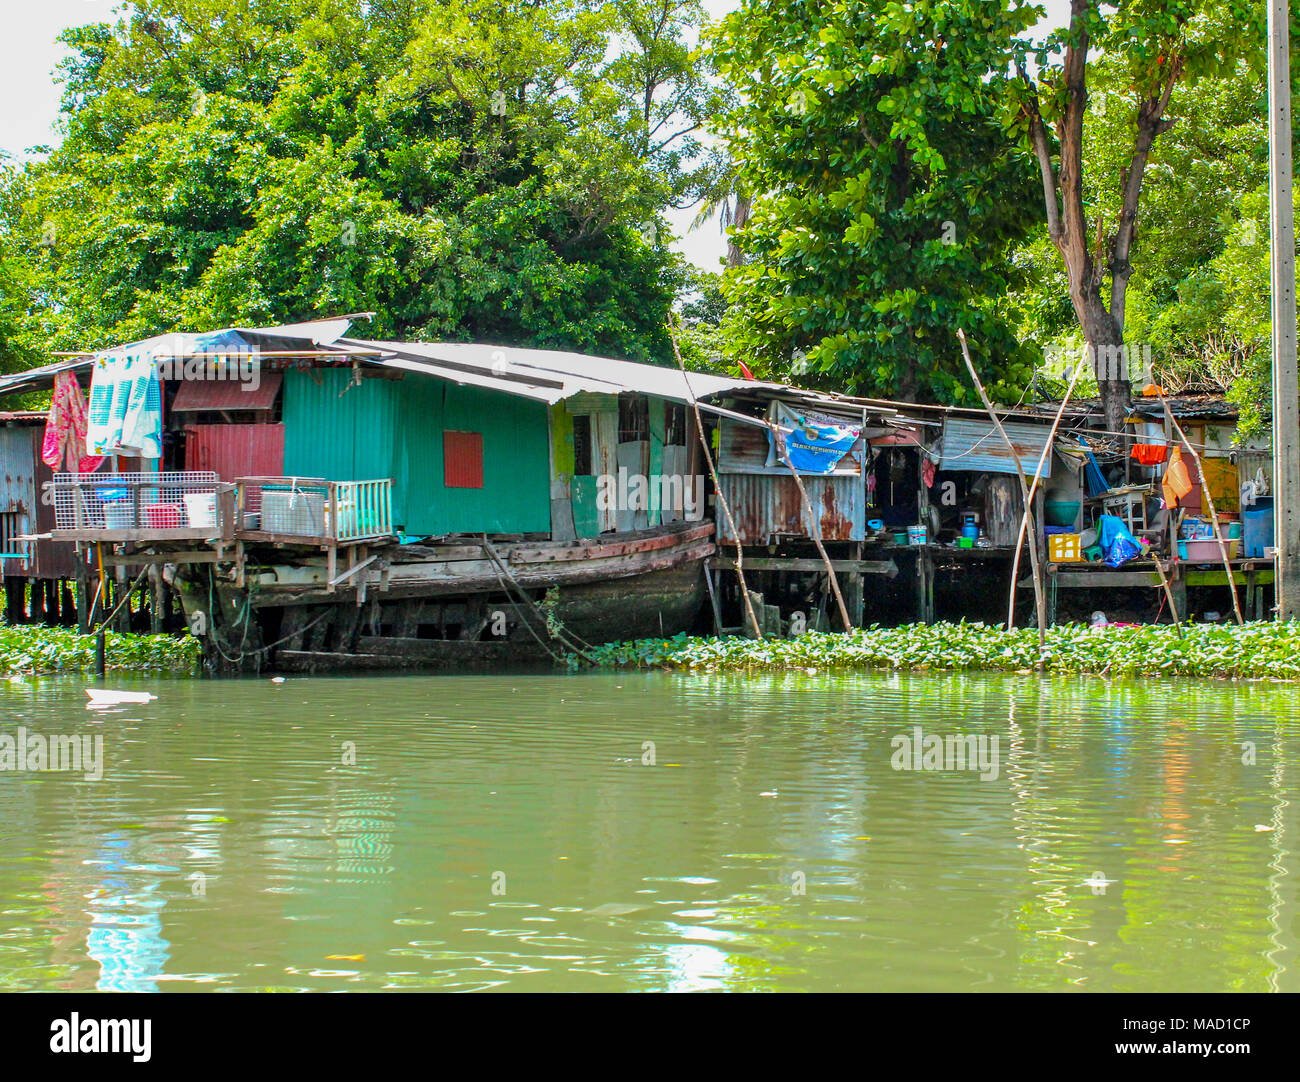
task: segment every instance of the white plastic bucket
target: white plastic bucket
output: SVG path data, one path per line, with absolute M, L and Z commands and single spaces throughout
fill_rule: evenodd
M 186 494 L 182 497 L 185 507 L 187 521 L 190 526 L 200 528 L 212 527 L 216 525 L 215 502 L 215 493 L 199 493 L 197 494 Z
M 136 524 L 134 520 L 134 508 L 130 501 L 125 500 L 105 502 L 104 507 L 105 528 L 111 530 L 126 530 L 134 528 Z

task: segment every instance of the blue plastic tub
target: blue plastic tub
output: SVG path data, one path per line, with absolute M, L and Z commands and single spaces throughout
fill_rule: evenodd
M 1265 549 L 1274 545 L 1274 524 L 1273 509 L 1269 508 L 1259 510 L 1245 510 L 1241 513 L 1244 555 L 1249 558 L 1263 558 Z

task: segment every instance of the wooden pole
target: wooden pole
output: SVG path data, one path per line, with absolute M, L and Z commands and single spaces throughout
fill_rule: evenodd
M 981 399 L 995 427 L 1001 436 L 1016 466 L 1026 516 L 1031 515 L 1031 505 L 1029 485 L 1023 468 L 1013 445 L 1006 433 L 972 363 L 963 329 L 958 328 L 957 333 L 966 365 Z M 1045 645 L 1046 623 L 1046 613 L 1037 543 L 1030 543 L 1031 566 L 1039 631 L 1040 647 Z
M 689 378 L 680 353 L 673 325 L 669 322 L 668 331 L 674 354 L 682 374 L 693 411 L 698 437 L 714 487 L 715 493 L 735 542 L 736 553 L 735 566 L 742 601 L 756 639 L 761 641 L 764 637 L 750 598 L 743 572 L 743 553 L 738 531 L 719 482 L 712 455 L 705 434 L 698 401 L 690 385 Z
M 785 437 L 779 425 L 769 419 L 768 424 L 774 435 L 775 442 L 782 459 L 789 469 L 800 494 L 805 512 L 809 520 L 809 532 L 826 568 L 829 579 L 829 584 L 835 598 L 842 625 L 846 632 L 851 631 L 853 627 L 838 582 L 834 568 L 824 547 L 813 507 L 802 480 L 789 457 L 785 444 Z
M 1175 432 L 1191 454 L 1196 465 L 1201 482 L 1202 493 L 1209 508 L 1214 535 L 1226 573 L 1232 599 L 1236 622 L 1241 626 L 1243 619 L 1226 543 L 1223 538 L 1213 499 L 1208 486 L 1199 454 L 1186 438 L 1185 434 L 1173 414 L 1162 393 L 1161 398 L 1168 418 Z
M 1295 239 L 1292 194 L 1292 128 L 1289 45 L 1289 0 L 1269 0 L 1268 11 L 1269 136 L 1271 301 L 1273 361 L 1273 427 L 1276 569 L 1275 577 L 1278 618 L 1284 620 L 1300 619 L 1300 368 L 1297 363 L 1297 335 L 1294 254 Z
M 1052 450 L 1055 436 L 1084 365 L 1080 362 L 1075 365 L 1071 380 L 1051 427 L 1044 449 L 1037 464 L 1029 494 L 1031 500 L 1038 486 L 1043 468 Z M 1017 537 L 1012 569 L 1008 610 L 1008 628 L 1014 627 L 1014 612 L 1020 556 L 1030 518 L 1030 501 L 1026 500 Z
M 1182 633 L 1179 612 L 1165 571 L 1158 553 L 1153 560 L 1167 601 L 1170 607 L 1172 620 L 1175 627 L 1177 637 L 1182 639 Z

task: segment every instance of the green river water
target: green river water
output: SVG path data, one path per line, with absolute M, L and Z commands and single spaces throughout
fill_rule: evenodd
M 1299 990 L 1300 689 L 1267 684 L 868 674 L 757 677 L 630 674 L 328 678 L 218 682 L 113 678 L 94 685 L 156 693 L 152 703 L 88 711 L 82 679 L 0 681 L 0 736 L 102 736 L 102 779 L 64 771 L 0 770 L 0 989 L 79 990 L 1163 990 Z M 938 769 L 902 769 L 895 736 L 986 736 L 984 770 L 931 761 Z

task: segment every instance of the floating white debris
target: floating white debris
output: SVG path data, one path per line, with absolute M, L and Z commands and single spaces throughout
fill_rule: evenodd
M 760 797 L 771 798 L 775 798 L 779 796 L 779 791 L 767 791 L 759 793 Z
M 1253 827 L 1256 832 L 1266 832 L 1274 830 L 1273 825 L 1257 824 Z
M 281 684 L 285 682 L 285 678 L 280 676 L 276 676 L 271 678 L 270 682 L 274 684 Z
M 84 690 L 90 701 L 90 706 L 98 707 L 118 705 L 124 703 L 146 703 L 156 700 L 158 696 L 145 692 L 135 692 L 88 688 Z

